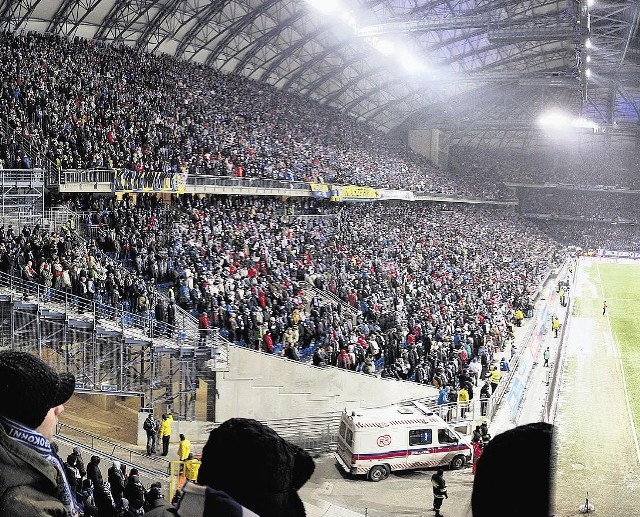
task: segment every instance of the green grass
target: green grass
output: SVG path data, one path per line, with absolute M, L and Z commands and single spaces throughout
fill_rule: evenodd
M 630 404 L 637 433 L 640 429 L 640 264 L 598 264 L 603 294 L 608 306 L 607 313 L 609 317 L 613 337 L 620 349 Z M 599 303 L 600 314 L 602 307 L 602 299 Z

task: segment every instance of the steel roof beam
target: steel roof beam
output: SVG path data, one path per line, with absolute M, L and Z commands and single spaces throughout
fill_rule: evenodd
M 224 30 L 225 36 L 217 43 L 214 48 L 210 50 L 209 54 L 205 61 L 206 64 L 211 66 L 215 61 L 224 51 L 228 49 L 228 45 L 260 16 L 266 13 L 270 8 L 279 3 L 280 0 L 266 0 L 261 2 L 259 7 L 254 9 L 250 9 L 246 14 L 235 20 Z

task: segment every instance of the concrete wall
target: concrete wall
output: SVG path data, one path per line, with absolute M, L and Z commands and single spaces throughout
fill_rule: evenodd
M 275 357 L 241 347 L 230 347 L 230 372 L 217 373 L 215 408 L 215 421 L 220 422 L 232 417 L 242 417 L 266 420 L 316 415 L 336 411 L 341 411 L 346 407 L 366 407 L 389 404 L 403 400 L 427 397 L 436 395 L 434 388 L 414 383 L 378 378 L 335 368 L 319 368 Z
M 419 129 L 417 130 L 410 130 L 408 133 L 408 144 L 413 151 L 423 156 L 436 165 L 438 165 L 439 131 L 435 129 Z
M 389 379 L 383 379 L 334 368 L 319 368 L 231 345 L 229 352 L 230 372 L 217 372 L 216 382 L 215 407 L 208 410 L 215 409 L 215 422 L 222 422 L 233 417 L 252 418 L 263 421 L 312 416 L 341 411 L 346 407 L 353 408 L 386 405 L 406 400 L 437 396 L 437 391 L 433 387 Z M 170 457 L 175 456 L 179 434 L 183 433 L 193 442 L 206 441 L 212 425 L 204 420 L 207 391 L 213 389 L 214 383 L 201 381 L 197 392 L 196 413 L 196 422 L 175 421 L 172 429 Z M 138 445 L 144 445 L 147 439 L 141 425 L 148 414 L 142 411 L 138 416 Z M 161 416 L 156 407 L 156 418 Z

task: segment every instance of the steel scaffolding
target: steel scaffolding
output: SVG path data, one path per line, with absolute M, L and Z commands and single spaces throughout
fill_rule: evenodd
M 57 370 L 72 372 L 76 377 L 76 391 L 83 393 L 113 393 L 141 398 L 143 407 L 165 407 L 181 418 L 192 420 L 195 416 L 196 391 L 200 377 L 208 378 L 211 372 L 228 370 L 228 342 L 214 334 L 211 344 L 200 346 L 197 332 L 160 325 L 152 318 L 130 313 L 11 276 L 0 272 L 0 348 L 22 350 L 38 355 Z

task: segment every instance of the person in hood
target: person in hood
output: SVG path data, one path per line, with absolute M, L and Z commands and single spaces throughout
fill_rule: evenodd
M 307 482 L 315 468 L 314 461 L 308 453 L 299 447 L 286 441 L 269 427 L 255 420 L 234 417 L 212 430 L 202 453 L 202 462 L 198 475 L 198 485 L 187 483 L 177 511 L 180 517 L 214 517 L 221 514 L 230 517 L 245 517 L 257 514 L 261 517 L 305 517 L 305 509 L 297 491 Z M 214 514 L 213 507 L 224 508 L 220 505 L 228 505 L 227 509 Z M 187 510 L 194 508 L 207 508 L 206 513 Z
M 116 503 L 123 498 L 124 491 L 125 487 L 125 477 L 122 471 L 120 461 L 113 461 L 112 466 L 108 470 L 108 480 L 110 487 L 111 493 L 113 498 Z

